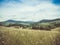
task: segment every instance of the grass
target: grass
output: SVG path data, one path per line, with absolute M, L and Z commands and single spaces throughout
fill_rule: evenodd
M 10 28 L 4 27 L 0 27 L 0 45 L 60 45 L 60 32 L 56 31 L 42 31 L 38 30 L 24 29 L 20 29 Z
M 60 27 L 58 27 L 54 29 L 51 29 L 51 31 L 56 31 L 60 32 Z

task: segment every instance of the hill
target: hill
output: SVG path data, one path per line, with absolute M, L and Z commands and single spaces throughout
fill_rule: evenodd
M 36 22 L 30 21 L 21 21 L 9 20 L 1 22 L 0 21 L 0 25 L 7 26 L 7 27 L 14 26 L 19 26 L 25 28 L 37 29 L 36 30 L 38 29 L 47 30 L 53 29 L 57 27 L 60 27 L 60 19 L 58 18 L 59 19 L 54 19 L 50 20 L 46 19 Z
M 60 19 L 56 19 L 50 20 L 45 19 L 40 21 L 39 21 L 33 24 L 32 27 L 34 29 L 39 29 L 48 30 L 53 29 L 57 27 L 60 27 Z
M 48 23 L 46 22 L 50 23 L 48 22 L 60 21 L 60 18 L 56 18 L 58 19 L 49 19 L 51 20 L 45 19 L 37 22 L 42 23 Z
M 19 24 L 25 25 L 29 25 L 35 23 L 31 21 L 18 21 L 12 20 L 8 20 L 6 21 L 0 22 L 0 24 L 4 26 L 5 25 L 6 26 L 7 25 L 11 25 L 9 24 L 13 25 L 11 24 L 21 25 Z

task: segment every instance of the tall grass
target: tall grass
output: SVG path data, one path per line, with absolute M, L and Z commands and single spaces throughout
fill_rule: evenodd
M 57 31 L 45 31 L 35 30 L 21 29 L 17 29 L 9 28 L 11 29 L 7 28 L 3 28 L 5 29 L 0 28 L 0 45 L 60 45 L 59 41 L 60 43 L 60 33 Z

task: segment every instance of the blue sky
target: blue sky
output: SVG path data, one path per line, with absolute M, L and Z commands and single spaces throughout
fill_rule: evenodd
M 0 0 L 0 21 L 3 21 L 11 19 L 12 20 L 16 20 L 29 21 L 38 21 L 44 19 L 51 19 L 60 18 L 60 0 Z

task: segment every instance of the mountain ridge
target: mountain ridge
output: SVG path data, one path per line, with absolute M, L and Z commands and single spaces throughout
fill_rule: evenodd
M 42 23 L 48 23 L 56 21 L 56 22 L 59 21 L 60 21 L 60 18 L 56 18 L 58 19 L 54 19 L 50 20 L 48 19 L 44 19 L 42 20 L 37 22 L 29 21 L 20 21 L 12 20 L 8 20 L 0 22 L 0 24 L 19 24 L 28 25 L 33 24 L 37 23 L 35 24 Z

